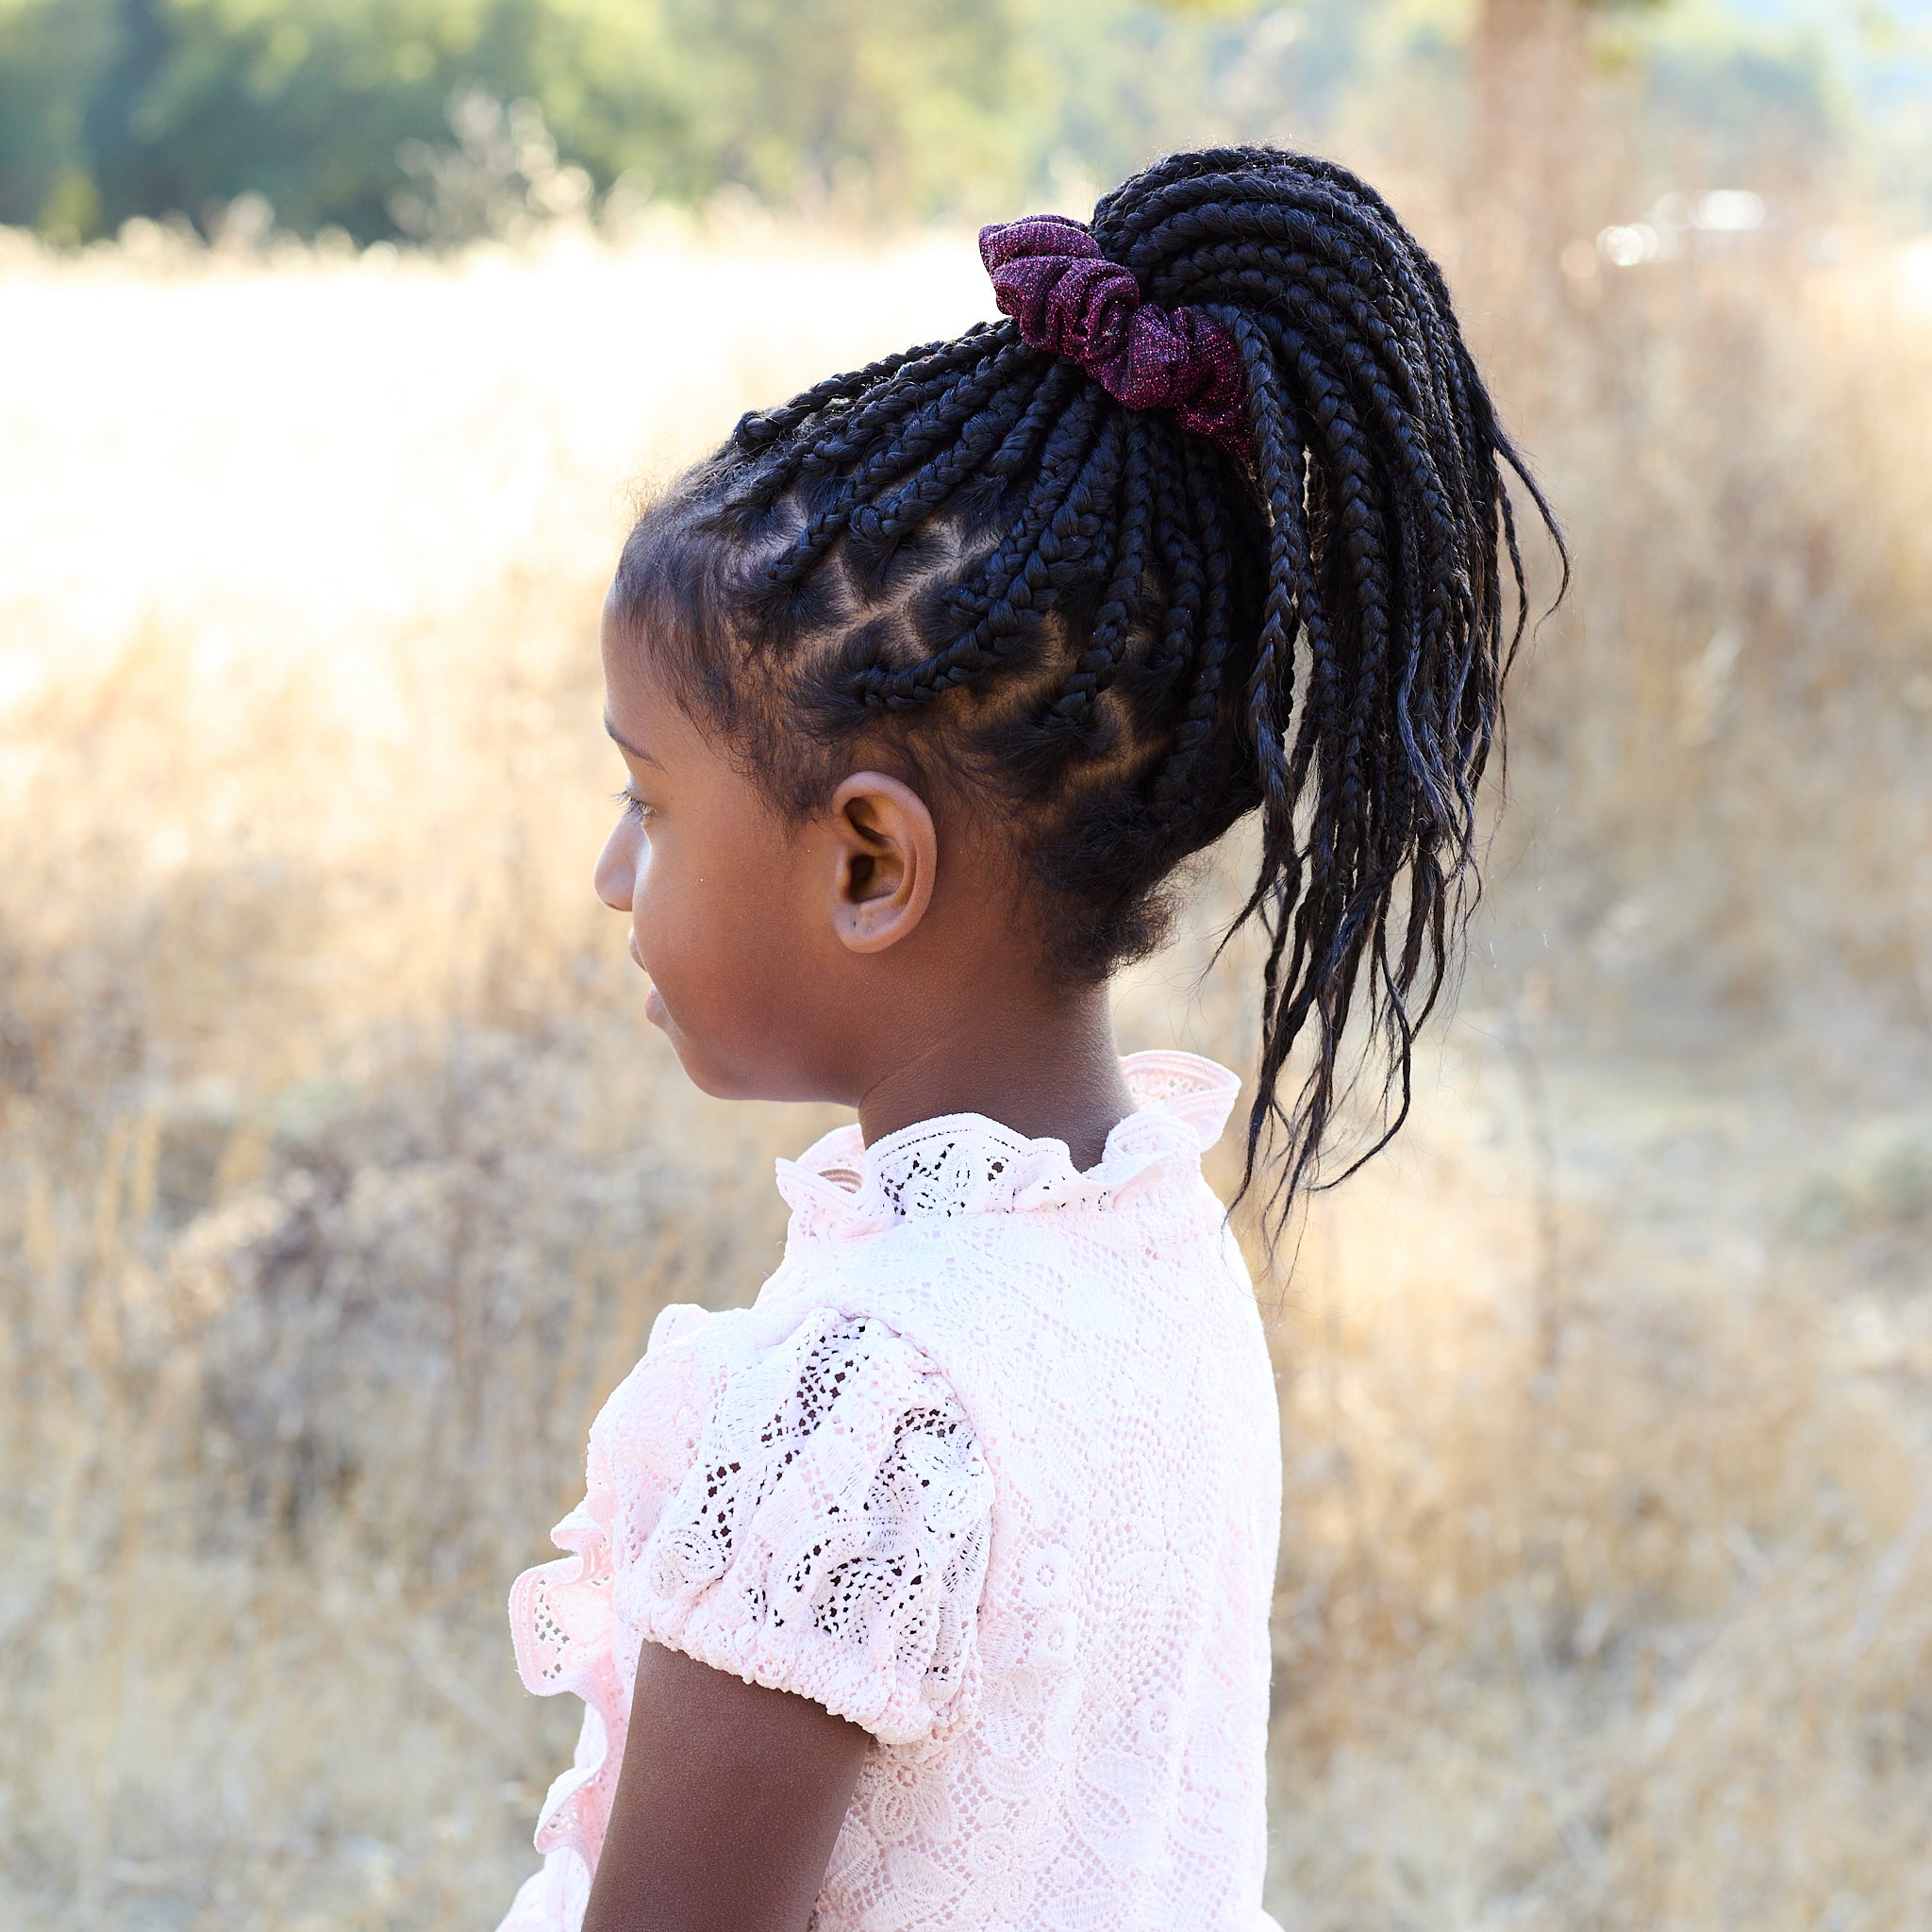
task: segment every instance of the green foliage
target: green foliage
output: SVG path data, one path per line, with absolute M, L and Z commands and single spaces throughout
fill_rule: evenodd
M 267 195 L 283 225 L 305 233 L 333 223 L 364 239 L 392 232 L 404 143 L 448 144 L 450 104 L 472 92 L 535 100 L 564 154 L 604 187 L 629 169 L 681 200 L 739 181 L 771 199 L 791 199 L 841 179 L 912 213 L 943 208 L 1004 165 L 1000 90 L 1009 36 L 1000 0 L 900 0 L 886 22 L 863 0 L 12 0 L 0 3 L 0 220 L 97 232 L 129 216 L 180 208 L 196 217 L 244 192 Z
M 958 187 L 1000 167 L 999 108 L 1010 30 L 998 0 L 899 0 L 888 15 L 866 0 L 662 0 L 666 44 L 675 49 L 685 138 L 673 145 L 626 136 L 626 94 L 606 92 L 594 110 L 612 157 L 657 175 L 673 192 L 690 196 L 733 180 L 773 199 L 843 181 L 890 206 L 924 211 L 958 201 Z M 568 144 L 583 148 L 591 130 L 558 121 Z
M 364 236 L 389 232 L 387 196 L 396 178 L 395 147 L 407 136 L 442 134 L 444 103 L 458 76 L 508 79 L 524 66 L 516 10 L 454 0 L 28 0 L 0 27 L 0 76 L 36 102 L 38 125 L 27 129 L 0 115 L 0 220 L 50 222 L 49 200 L 62 181 L 83 174 L 94 186 L 94 225 L 109 228 L 130 214 L 183 209 L 194 214 L 246 191 L 267 194 L 291 225 L 308 230 L 335 221 Z
M 105 67 L 116 43 L 111 0 L 0 0 L 0 219 L 19 224 L 40 221 L 52 229 L 85 234 L 99 224 L 99 200 L 86 159 L 81 115 L 95 77 Z

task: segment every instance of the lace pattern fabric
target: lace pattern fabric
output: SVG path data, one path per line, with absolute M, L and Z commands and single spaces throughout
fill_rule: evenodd
M 988 1553 L 992 1482 L 956 1397 L 916 1349 L 879 1322 L 815 1308 L 786 1342 L 718 1375 L 691 1468 L 661 1509 L 621 1500 L 616 1528 L 622 1566 L 614 1598 L 618 1617 L 638 1635 L 757 1682 L 805 1694 L 891 1743 L 913 1743 L 957 1715 L 974 1682 L 974 1623 Z
M 1029 1141 L 977 1115 L 927 1123 L 864 1148 L 853 1128 L 830 1135 L 779 1174 L 793 1216 L 784 1262 L 749 1310 L 670 1309 L 591 1430 L 587 1499 L 554 1533 L 565 1556 L 519 1578 L 510 1605 L 520 1669 L 531 1690 L 578 1694 L 588 1707 L 575 1761 L 552 1788 L 537 1833 L 545 1866 L 520 1892 L 503 1932 L 577 1932 L 608 1820 L 640 1645 L 657 1641 L 746 1678 L 812 1697 L 875 1736 L 813 1918 L 818 1932 L 906 1927 L 1258 1927 L 1270 1601 L 1279 1501 L 1278 1418 L 1253 1295 L 1198 1161 L 1235 1096 L 1232 1075 L 1187 1055 L 1149 1055 L 1126 1062 L 1140 1110 L 1115 1129 L 1100 1164 L 1077 1174 L 1059 1141 Z

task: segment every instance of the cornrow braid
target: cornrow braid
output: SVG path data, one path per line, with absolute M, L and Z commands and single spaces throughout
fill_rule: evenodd
M 1459 329 L 1441 272 L 1374 190 L 1331 161 L 1259 146 L 1212 149 L 1162 159 L 1101 200 L 1087 229 L 1040 225 L 1000 261 L 1063 246 L 1118 283 L 1127 270 L 1144 303 L 1229 346 L 1234 416 L 1154 405 L 1055 337 L 1009 317 L 869 364 L 740 422 L 730 441 L 646 510 L 628 541 L 616 586 L 621 605 L 649 621 L 692 716 L 734 739 L 776 802 L 797 813 L 822 806 L 862 743 L 949 778 L 998 813 L 1034 880 L 1041 942 L 1068 976 L 1094 980 L 1159 941 L 1170 876 L 1245 817 L 1258 817 L 1257 869 L 1233 929 L 1253 920 L 1263 936 L 1260 1073 L 1248 1129 L 1243 1191 L 1269 1170 L 1273 1225 L 1323 1173 L 1324 1140 L 1356 1065 L 1382 1069 L 1381 1146 L 1407 1115 L 1412 1051 L 1475 892 L 1479 786 L 1502 727 L 1502 686 L 1527 621 L 1524 569 L 1509 485 L 1522 488 L 1569 567 L 1549 507 L 1504 431 Z

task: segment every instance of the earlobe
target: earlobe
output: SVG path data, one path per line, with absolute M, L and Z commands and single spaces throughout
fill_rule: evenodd
M 845 778 L 834 795 L 830 809 L 837 851 L 831 918 L 840 940 L 849 950 L 863 954 L 882 952 L 915 930 L 930 904 L 938 865 L 938 841 L 933 819 L 924 801 L 904 781 L 874 772 L 861 772 Z

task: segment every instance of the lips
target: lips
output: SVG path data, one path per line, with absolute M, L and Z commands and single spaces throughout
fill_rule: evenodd
M 649 991 L 644 1010 L 646 1019 L 652 1024 L 661 1028 L 667 1024 L 667 1010 L 654 984 Z M 634 962 L 640 970 L 648 974 L 648 970 L 641 958 L 639 948 L 636 928 L 632 927 L 627 936 L 627 948 Z

